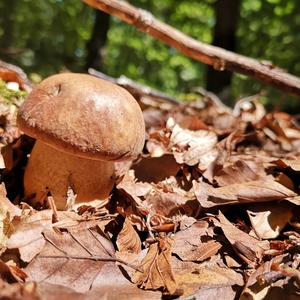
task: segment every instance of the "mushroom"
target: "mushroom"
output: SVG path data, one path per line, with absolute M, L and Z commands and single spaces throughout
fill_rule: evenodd
M 50 192 L 58 209 L 65 209 L 68 189 L 70 186 L 76 195 L 76 202 L 84 202 L 107 198 L 111 192 L 115 179 L 115 173 L 114 162 L 131 159 L 137 156 L 143 148 L 145 137 L 145 127 L 142 112 L 136 100 L 124 89 L 112 83 L 86 74 L 64 73 L 49 77 L 35 87 L 21 107 L 17 119 L 19 128 L 26 134 L 36 139 L 36 142 L 30 156 L 24 175 L 24 189 L 26 198 L 32 198 L 32 204 L 43 203 L 46 194 Z

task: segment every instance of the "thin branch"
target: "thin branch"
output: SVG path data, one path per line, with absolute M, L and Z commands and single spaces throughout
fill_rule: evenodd
M 178 104 L 181 102 L 180 101 L 162 92 L 136 82 L 130 79 L 123 75 L 122 76 L 118 78 L 114 78 L 107 75 L 94 69 L 90 68 L 89 67 L 88 72 L 88 73 L 92 75 L 112 82 L 118 85 L 123 87 L 136 97 L 138 97 L 138 98 L 147 96 L 152 98 L 160 102 L 168 102 L 172 104 Z
M 139 9 L 123 1 L 115 0 L 82 0 L 87 4 L 114 16 L 130 24 L 135 26 L 142 31 L 167 44 L 175 48 L 184 54 L 188 56 L 211 66 L 220 71 L 227 70 L 250 76 L 265 83 L 295 95 L 300 95 L 300 78 L 287 73 L 283 70 L 276 67 L 269 62 L 258 61 L 254 59 L 231 52 L 221 48 L 203 43 L 194 39 L 174 28 L 158 20 L 150 13 L 144 10 Z

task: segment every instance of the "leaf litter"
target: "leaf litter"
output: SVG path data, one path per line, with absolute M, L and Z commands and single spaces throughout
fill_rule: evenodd
M 300 208 L 299 181 L 300 163 L 300 129 L 296 117 L 282 112 L 267 113 L 259 100 L 259 95 L 238 101 L 232 110 L 208 95 L 187 103 L 173 104 L 139 99 L 145 118 L 147 137 L 143 153 L 133 162 L 116 164 L 118 178 L 110 198 L 102 205 L 70 205 L 69 211 L 56 211 L 48 197 L 49 209 L 37 210 L 24 203 L 22 181 L 23 172 L 34 141 L 21 134 L 16 127 L 15 116 L 16 109 L 23 100 L 24 94 L 30 87 L 22 74 L 7 70 L 1 78 L 5 84 L 12 78 L 19 83 L 20 92 L 5 100 L 1 99 L 0 114 L 1 149 L 0 224 L 0 298 L 13 299 L 159 299 L 168 297 L 186 299 L 193 297 L 197 299 L 282 299 L 285 295 L 289 299 L 300 297 L 300 256 Z M 77 200 L 74 192 L 71 200 Z

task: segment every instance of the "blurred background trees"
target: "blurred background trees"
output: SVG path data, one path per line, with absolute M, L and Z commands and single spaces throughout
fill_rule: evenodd
M 221 72 L 216 72 L 205 65 L 187 58 L 171 48 L 138 31 L 137 29 L 103 13 L 95 11 L 79 0 L 50 0 L 44 1 L 22 0 L 0 0 L 0 58 L 9 62 L 17 64 L 34 77 L 35 75 L 46 76 L 65 69 L 76 71 L 84 71 L 89 67 L 93 67 L 113 76 L 118 77 L 123 74 L 133 79 L 177 96 L 187 93 L 194 87 L 203 86 L 219 94 L 226 101 L 253 94 L 265 89 L 267 93 L 265 100 L 269 104 L 300 112 L 299 100 L 265 86 L 245 76 Z M 296 0 L 129 0 L 130 3 L 150 11 L 158 18 L 201 41 L 214 44 L 257 59 L 268 60 L 296 75 L 300 76 L 300 53 L 299 49 L 300 39 L 300 7 Z

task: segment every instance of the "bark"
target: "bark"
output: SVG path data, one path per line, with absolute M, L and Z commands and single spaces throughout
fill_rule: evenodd
M 102 69 L 102 64 L 103 58 L 102 51 L 106 43 L 107 39 L 107 35 L 109 28 L 110 19 L 110 15 L 98 10 L 95 10 L 95 19 L 92 32 L 91 37 L 87 44 L 87 55 L 85 69 L 91 68 Z
M 240 0 L 219 0 L 214 4 L 216 22 L 214 28 L 213 45 L 235 52 L 236 50 L 236 33 L 238 22 L 240 6 Z M 220 72 L 209 67 L 207 73 L 207 89 L 216 93 L 219 93 L 231 85 L 232 73 L 228 71 Z

